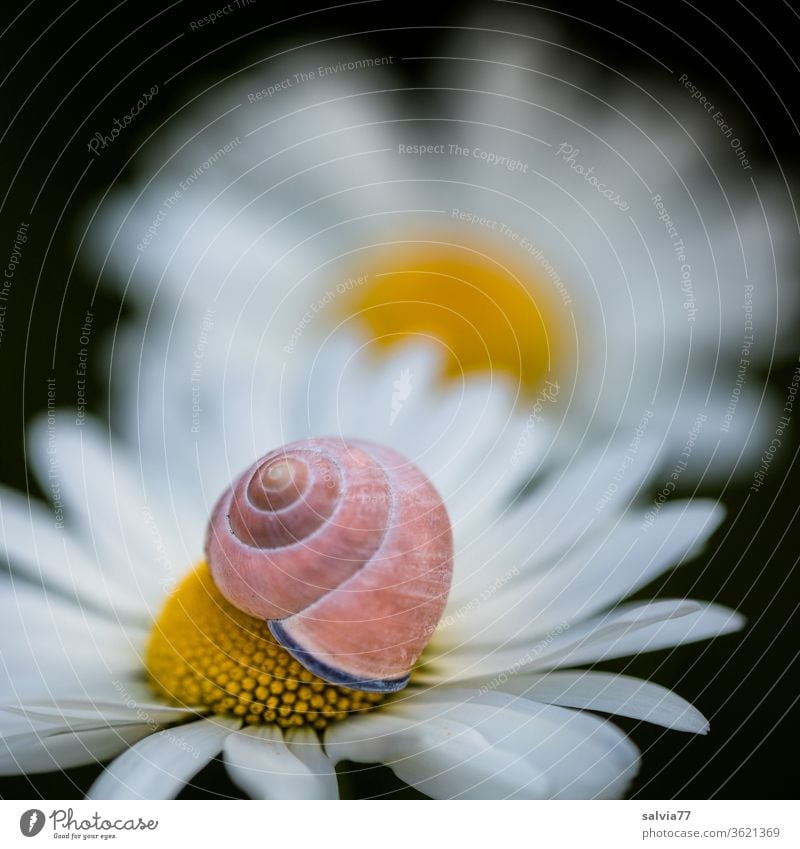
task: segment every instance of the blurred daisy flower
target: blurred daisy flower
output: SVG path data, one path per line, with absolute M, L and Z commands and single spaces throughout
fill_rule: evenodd
M 625 597 L 700 550 L 722 518 L 720 507 L 703 500 L 667 504 L 645 529 L 642 509 L 630 506 L 649 475 L 658 446 L 644 436 L 631 463 L 629 445 L 586 448 L 565 464 L 547 461 L 548 427 L 515 408 L 513 392 L 488 376 L 441 388 L 439 348 L 417 345 L 393 349 L 380 361 L 367 344 L 342 332 L 314 347 L 304 344 L 283 365 L 269 346 L 258 352 L 214 334 L 208 319 L 198 326 L 125 330 L 114 343 L 122 385 L 118 436 L 90 420 L 52 414 L 32 426 L 29 459 L 51 503 L 31 501 L 8 489 L 0 492 L 2 547 L 13 569 L 2 580 L 1 772 L 36 773 L 110 760 L 89 792 L 93 798 L 171 798 L 220 753 L 232 780 L 253 798 L 332 798 L 338 795 L 336 763 L 385 763 L 404 781 L 434 798 L 531 798 L 619 797 L 637 773 L 638 751 L 625 734 L 602 714 L 631 717 L 683 732 L 706 733 L 708 723 L 692 705 L 661 686 L 626 676 L 578 669 L 585 664 L 715 637 L 742 627 L 739 615 L 712 603 L 675 599 L 624 601 Z M 415 461 L 437 485 L 454 523 L 456 573 L 448 607 L 407 688 L 391 696 L 335 687 L 308 673 L 274 642 L 265 623 L 237 611 L 221 597 L 201 556 L 205 524 L 216 495 L 256 455 L 312 432 L 356 435 L 393 447 Z M 177 381 L 171 371 L 190 354 L 203 379 Z
M 796 312 L 793 219 L 775 185 L 755 174 L 680 79 L 633 79 L 576 50 L 534 18 L 516 14 L 470 22 L 432 58 L 376 55 L 376 47 L 362 37 L 336 41 L 336 47 L 287 47 L 196 93 L 148 138 L 132 169 L 133 180 L 114 186 L 90 216 L 86 252 L 100 275 L 118 282 L 147 309 L 195 322 L 210 308 L 218 325 L 257 346 L 265 334 L 292 352 L 309 325 L 323 332 L 344 321 L 378 342 L 382 356 L 414 335 L 436 338 L 447 352 L 441 370 L 449 376 L 502 372 L 516 382 L 522 407 L 543 406 L 557 450 L 567 457 L 589 432 L 606 437 L 622 429 L 628 437 L 644 418 L 668 434 L 661 459 L 671 461 L 691 441 L 691 458 L 681 480 L 728 479 L 759 457 L 776 416 L 762 375 L 783 351 Z M 421 84 L 412 86 L 403 72 L 417 73 Z

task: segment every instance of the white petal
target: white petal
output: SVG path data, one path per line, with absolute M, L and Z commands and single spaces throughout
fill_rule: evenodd
M 728 382 L 721 377 L 716 385 L 689 386 L 676 404 L 670 437 L 663 446 L 664 463 L 673 463 L 676 454 L 685 447 L 681 444 L 682 435 L 690 432 L 699 410 L 703 410 L 709 422 L 699 431 L 691 452 L 691 460 L 680 478 L 685 487 L 702 482 L 704 486 L 715 483 L 727 483 L 731 477 L 754 471 L 753 462 L 763 454 L 763 446 L 768 445 L 774 434 L 774 423 L 782 414 L 782 399 L 775 397 L 756 380 L 740 386 L 737 382 L 739 362 L 736 369 L 729 367 L 725 370 L 730 377 Z M 734 413 L 730 418 L 732 397 L 736 397 Z M 711 422 L 720 422 L 720 427 L 711 427 Z M 735 387 L 736 395 L 731 395 Z
M 649 603 L 632 603 L 620 606 L 610 613 L 576 627 L 573 632 L 565 631 L 534 659 L 532 667 L 536 669 L 579 665 L 673 647 L 732 633 L 744 627 L 744 617 L 730 609 L 709 603 L 678 600 L 662 600 Z
M 141 671 L 141 648 L 147 635 L 143 630 L 119 627 L 89 609 L 80 610 L 76 605 L 21 580 L 0 574 L 0 620 L 5 625 L 0 632 L 0 668 L 4 673 L 0 678 L 0 704 L 67 697 L 119 700 L 122 691 Z
M 176 797 L 186 783 L 220 753 L 227 736 L 242 724 L 238 721 L 220 718 L 204 720 L 163 730 L 149 736 L 127 750 L 109 765 L 88 791 L 87 799 L 171 799 Z
M 381 357 L 374 343 L 365 345 L 362 340 L 351 340 L 351 362 L 346 362 L 331 381 L 327 415 L 332 416 L 336 433 L 356 436 L 390 446 L 422 466 L 440 437 L 430 426 L 431 419 L 436 417 L 441 404 L 437 398 L 436 378 L 441 368 L 441 356 L 434 346 L 423 344 L 405 345 Z M 401 395 L 392 400 L 397 391 L 395 385 L 403 372 L 408 376 Z M 314 395 L 316 382 L 310 382 L 308 392 Z M 320 357 L 326 357 L 327 345 L 320 350 Z
M 224 745 L 225 764 L 233 780 L 254 799 L 338 799 L 338 792 L 335 771 L 322 751 L 321 745 L 312 733 L 292 735 L 285 740 L 282 730 L 274 726 L 266 726 L 259 728 L 249 728 L 229 736 Z
M 589 671 L 553 672 L 544 675 L 526 675 L 512 676 L 498 686 L 500 690 L 545 703 L 591 710 L 628 717 L 660 725 L 670 729 L 702 734 L 707 733 L 709 726 L 704 716 L 687 701 L 666 688 L 654 683 L 622 675 Z
M 138 373 L 132 375 L 122 365 L 117 374 L 121 387 L 118 395 L 127 402 L 118 417 L 140 461 L 140 472 L 147 494 L 146 516 L 149 535 L 156 539 L 156 557 L 162 569 L 178 575 L 201 555 L 205 522 L 219 494 L 256 457 L 284 442 L 280 418 L 280 371 L 271 355 L 262 356 L 250 346 L 229 350 L 231 339 L 215 330 L 214 318 L 188 316 L 184 321 L 177 316 L 174 327 L 164 320 L 152 322 L 145 331 L 131 327 L 119 338 L 120 360 L 138 364 Z M 190 373 L 199 375 L 191 380 L 186 377 L 186 362 L 194 364 Z M 201 408 L 195 420 L 194 406 Z
M 106 725 L 100 727 L 58 728 L 41 729 L 0 737 L 0 774 L 7 775 L 47 772 L 100 762 L 114 756 L 138 740 L 153 732 L 149 724 L 128 724 Z
M 379 355 L 374 346 L 340 332 L 320 346 L 316 356 L 305 364 L 293 354 L 296 373 L 286 384 L 287 403 L 294 392 L 302 408 L 304 437 L 330 432 L 369 439 L 393 448 L 420 466 L 432 480 L 444 497 L 457 530 L 464 513 L 494 515 L 525 478 L 526 466 L 512 467 L 508 460 L 521 431 L 523 417 L 514 409 L 514 399 L 503 377 L 476 378 L 463 385 L 441 386 L 441 352 L 435 346 L 414 341 Z M 405 378 L 400 392 L 396 385 L 402 374 Z
M 234 316 L 242 312 L 250 325 L 262 326 L 287 292 L 287 281 L 301 281 L 325 262 L 322 272 L 331 281 L 330 259 L 373 240 L 386 226 L 383 214 L 411 206 L 403 180 L 406 158 L 395 155 L 392 124 L 380 120 L 381 96 L 371 92 L 392 89 L 393 68 L 374 68 L 360 80 L 329 73 L 310 86 L 297 86 L 254 104 L 252 98 L 264 88 L 260 72 L 245 73 L 198 100 L 176 124 L 174 132 L 165 131 L 139 185 L 101 207 L 88 240 L 100 267 L 110 261 L 118 279 L 128 280 L 135 266 L 131 294 L 151 296 L 154 288 L 171 303 L 185 296 L 202 310 L 211 302 Z M 276 59 L 271 71 L 283 78 L 308 69 L 301 58 L 289 55 Z M 175 185 L 199 171 L 203 174 L 168 211 L 163 200 L 175 193 Z M 317 50 L 314 63 L 337 64 L 338 58 Z M 356 229 L 344 225 L 350 217 L 358 220 Z M 303 311 L 314 300 L 303 296 Z M 155 221 L 157 233 L 146 236 Z
M 141 482 L 135 477 L 136 461 L 129 455 L 127 446 L 116 444 L 108 432 L 87 417 L 79 428 L 66 414 L 57 414 L 51 429 L 50 420 L 40 418 L 33 423 L 29 442 L 31 446 L 30 459 L 46 492 L 51 492 L 51 475 L 55 473 L 59 496 L 63 503 L 65 525 L 81 536 L 86 547 L 102 568 L 109 571 L 144 612 L 156 613 L 164 597 L 162 547 L 168 537 L 164 528 L 155 535 L 147 517 L 146 508 L 148 503 Z
M 466 385 L 441 386 L 441 351 L 431 344 L 411 342 L 379 355 L 372 345 L 341 331 L 321 345 L 315 357 L 304 364 L 293 355 L 297 372 L 286 386 L 287 403 L 295 392 L 302 409 L 304 437 L 328 432 L 365 438 L 390 446 L 419 465 L 439 488 L 457 525 L 464 508 L 491 516 L 525 476 L 525 468 L 513 469 L 507 461 L 522 429 L 522 417 L 514 408 L 514 399 L 506 382 L 500 377 L 470 380 Z M 401 392 L 395 387 L 402 374 L 406 376 Z
M 586 621 L 573 624 L 566 619 L 536 641 L 524 642 L 493 648 L 485 644 L 472 647 L 464 645 L 445 653 L 438 653 L 434 640 L 429 655 L 431 661 L 416 672 L 416 680 L 430 682 L 467 680 L 486 681 L 501 673 L 531 671 L 582 665 L 587 663 L 680 645 L 721 635 L 740 629 L 744 623 L 743 617 L 733 611 L 713 604 L 688 600 L 662 600 L 654 602 L 621 605 L 610 612 Z
M 522 758 L 493 745 L 481 728 L 475 728 L 455 717 L 421 718 L 415 722 L 384 709 L 379 715 L 355 718 L 327 730 L 325 738 L 326 750 L 336 762 L 347 760 L 359 763 L 381 763 L 392 769 L 401 780 L 436 799 L 547 798 L 549 785 L 539 770 Z
M 476 694 L 472 691 L 444 688 L 436 693 L 412 693 L 383 709 L 330 727 L 325 734 L 326 750 L 335 762 L 347 759 L 362 763 L 385 763 L 402 779 L 435 798 L 613 798 L 622 794 L 637 770 L 638 751 L 617 728 L 592 716 L 499 693 Z
M 643 529 L 644 512 L 635 511 L 607 529 L 591 535 L 545 567 L 523 567 L 469 614 L 454 621 L 454 627 L 442 630 L 442 636 L 450 645 L 469 644 L 472 649 L 481 643 L 499 645 L 507 641 L 534 643 L 564 621 L 577 622 L 620 600 L 656 578 L 666 569 L 697 553 L 722 520 L 724 511 L 713 502 L 694 501 L 664 505 L 649 528 Z
M 649 441 L 641 444 L 635 465 L 617 484 L 615 478 L 628 450 L 627 444 L 607 446 L 578 453 L 562 467 L 542 469 L 534 480 L 534 489 L 531 494 L 521 498 L 510 509 L 490 522 L 483 520 L 474 533 L 474 540 L 465 548 L 462 543 L 458 551 L 461 561 L 469 559 L 469 564 L 458 563 L 448 609 L 450 613 L 470 605 L 500 578 L 505 586 L 510 570 L 526 574 L 550 565 L 587 535 L 605 532 L 628 506 L 643 485 L 658 447 Z M 524 438 L 532 442 L 542 430 L 538 423 L 537 428 Z M 515 589 L 511 594 L 519 598 Z
M 124 592 L 124 588 L 114 579 L 114 569 L 101 569 L 97 560 L 74 540 L 66 528 L 57 526 L 54 514 L 41 503 L 27 498 L 16 492 L 0 487 L 0 549 L 4 550 L 13 569 L 68 595 L 80 605 L 89 604 L 107 615 L 112 611 L 119 615 L 142 617 L 145 612 L 137 600 Z
M 77 727 L 83 725 L 96 725 L 103 722 L 110 724 L 132 723 L 136 724 L 144 722 L 153 726 L 177 721 L 192 715 L 194 711 L 162 704 L 144 701 L 135 701 L 131 696 L 126 696 L 126 701 L 112 702 L 101 700 L 77 699 L 60 699 L 56 701 L 43 701 L 29 700 L 19 705 L 0 705 L 0 712 L 13 713 L 57 726 Z

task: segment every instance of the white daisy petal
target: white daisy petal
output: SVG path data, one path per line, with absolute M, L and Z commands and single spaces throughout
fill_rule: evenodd
M 98 699 L 119 697 L 118 686 L 140 674 L 141 663 L 138 651 L 146 635 L 144 631 L 107 620 L 90 609 L 81 610 L 69 602 L 19 579 L 13 580 L 8 576 L 0 574 L 0 619 L 4 624 L 0 637 L 0 666 L 5 674 L 0 677 L 0 702 L 15 703 L 27 699 L 46 699 L 56 697 L 84 697 L 89 693 Z
M 254 799 L 338 799 L 338 792 L 335 773 L 331 764 L 325 757 L 318 742 L 315 746 L 309 735 L 298 735 L 286 740 L 281 729 L 272 724 L 256 728 L 248 728 L 228 737 L 224 746 L 224 760 L 232 779 Z
M 541 128 L 558 122 L 566 108 L 583 109 L 584 115 L 591 114 L 595 101 L 581 90 L 592 90 L 585 65 L 577 61 L 564 61 L 564 34 L 542 17 L 537 18 L 535 37 L 530 37 L 529 27 L 514 8 L 491 9 L 476 7 L 467 22 L 476 31 L 455 32 L 444 46 L 448 55 L 463 60 L 443 62 L 437 69 L 447 93 L 446 103 L 469 121 L 462 129 L 464 142 L 475 145 L 483 135 L 498 140 L 497 129 L 527 124 Z M 531 144 L 508 133 L 499 136 L 511 149 L 502 149 L 509 156 L 516 150 L 526 162 L 531 156 Z M 503 32 L 514 35 L 510 38 L 502 36 Z
M 50 492 L 49 475 L 54 461 L 60 497 L 63 501 L 65 524 L 80 533 L 87 548 L 108 569 L 112 563 L 114 579 L 140 604 L 142 610 L 154 612 L 163 596 L 163 586 L 160 580 L 164 555 L 159 547 L 164 546 L 175 555 L 165 530 L 156 535 L 148 524 L 147 503 L 142 485 L 134 477 L 135 464 L 127 446 L 112 442 L 110 435 L 87 417 L 79 428 L 67 414 L 57 414 L 55 418 L 52 447 L 48 445 L 50 423 L 40 418 L 30 427 L 31 461 L 45 490 Z
M 329 729 L 325 737 L 326 750 L 332 759 L 338 763 L 345 760 L 386 765 L 402 780 L 434 798 L 546 798 L 549 787 L 540 771 L 521 757 L 492 745 L 491 739 L 456 716 L 451 719 L 419 717 L 415 720 L 395 715 L 387 710 L 375 715 L 353 719 Z M 515 717 L 510 714 L 503 720 L 514 721 Z
M 163 493 L 171 507 L 185 548 L 193 533 L 203 533 L 203 491 L 217 492 L 224 485 L 226 469 L 223 464 L 214 463 L 198 464 L 198 457 L 209 453 L 204 440 L 210 437 L 209 447 L 216 442 L 221 426 L 217 405 L 203 411 L 211 425 L 200 430 L 193 440 L 188 439 L 192 422 L 192 385 L 185 377 L 185 366 L 198 342 L 199 329 L 192 322 L 193 337 L 187 327 L 174 329 L 165 321 L 155 317 L 145 328 L 125 327 L 119 329 L 114 340 L 115 362 L 132 364 L 130 370 L 121 367 L 112 372 L 118 380 L 114 421 L 136 453 L 142 475 L 148 486 L 148 495 Z M 176 493 L 187 500 L 176 510 Z M 202 483 L 210 478 L 212 482 L 209 490 Z
M 637 472 L 620 476 L 618 472 L 628 446 L 611 445 L 598 449 L 593 447 L 577 454 L 565 468 L 545 468 L 536 479 L 536 487 L 490 523 L 484 520 L 475 528 L 473 541 L 457 547 L 458 560 L 447 612 L 464 609 L 488 591 L 494 598 L 496 582 L 505 587 L 515 571 L 524 570 L 526 575 L 554 562 L 566 550 L 573 547 L 588 533 L 596 534 L 616 521 L 645 484 L 645 476 L 656 454 L 656 446 L 649 440 L 640 447 L 637 460 Z
M 160 731 L 147 737 L 128 749 L 110 764 L 88 791 L 87 799 L 171 799 L 176 797 L 186 783 L 222 751 L 226 737 L 242 725 L 239 721 L 222 718 L 202 720 Z
M 31 774 L 61 770 L 106 760 L 127 749 L 130 745 L 152 733 L 152 726 L 148 724 L 127 724 L 111 725 L 106 723 L 98 727 L 56 728 L 27 732 L 0 737 L 0 774 L 6 775 L 19 774 Z
M 58 527 L 55 516 L 42 505 L 5 488 L 0 488 L 0 545 L 13 569 L 68 595 L 79 604 L 91 604 L 99 611 L 110 611 L 131 617 L 142 617 L 146 613 L 136 598 L 127 593 L 107 570 L 102 570 L 63 527 Z
M 486 643 L 475 645 L 464 644 L 447 652 L 438 653 L 435 642 L 429 649 L 431 660 L 415 672 L 416 680 L 428 683 L 470 680 L 485 682 L 509 672 L 534 671 L 579 665 L 677 646 L 733 632 L 740 629 L 744 623 L 743 617 L 733 611 L 713 604 L 683 600 L 662 600 L 654 602 L 621 605 L 610 612 L 591 619 L 573 624 L 567 619 L 536 640 L 494 647 Z
M 378 357 L 373 347 L 340 333 L 320 346 L 318 354 L 310 362 L 294 359 L 298 374 L 287 387 L 303 403 L 303 437 L 331 433 L 367 439 L 390 446 L 419 465 L 439 488 L 456 523 L 463 510 L 494 512 L 524 479 L 526 467 L 512 468 L 508 462 L 522 428 L 521 415 L 514 412 L 514 399 L 505 380 L 476 378 L 461 386 L 442 386 L 438 376 L 442 367 L 440 351 L 431 344 L 405 344 Z M 480 492 L 482 497 L 477 504 L 473 493 Z M 402 377 L 406 380 L 399 390 L 397 386 Z
M 291 753 L 306 766 L 310 773 L 318 779 L 314 786 L 319 788 L 320 798 L 338 799 L 338 783 L 334 766 L 326 754 L 317 733 L 306 727 L 288 728 L 284 733 L 285 741 Z
M 644 513 L 637 513 L 622 519 L 603 536 L 590 536 L 559 558 L 538 569 L 527 566 L 501 586 L 491 597 L 475 608 L 474 612 L 455 621 L 453 627 L 441 632 L 451 646 L 462 642 L 500 644 L 507 640 L 534 642 L 566 620 L 574 622 L 587 617 L 630 594 L 657 577 L 666 569 L 695 554 L 722 520 L 724 511 L 713 502 L 694 501 L 689 504 L 684 503 L 664 505 L 649 527 L 643 529 Z
M 360 243 L 365 231 L 383 233 L 382 218 L 412 204 L 404 202 L 404 161 L 393 153 L 391 133 L 375 115 L 381 107 L 380 95 L 368 95 L 386 71 L 376 66 L 362 93 L 329 74 L 314 85 L 295 87 L 290 98 L 258 99 L 263 87 L 257 71 L 229 81 L 220 98 L 202 97 L 184 117 L 194 128 L 187 135 L 185 122 L 175 122 L 142 161 L 148 175 L 147 185 L 104 204 L 91 226 L 94 240 L 107 246 L 98 259 L 116 270 L 116 276 L 127 280 L 135 267 L 131 293 L 149 297 L 157 285 L 159 296 L 175 301 L 184 297 L 205 309 L 212 300 L 229 321 L 244 309 L 240 295 L 247 293 L 250 314 L 270 317 L 279 298 L 293 297 L 294 307 L 287 307 L 287 316 L 309 309 L 310 302 L 302 281 L 325 261 Z M 270 74 L 283 72 L 288 77 L 308 67 L 291 56 L 270 60 Z M 180 195 L 180 204 L 166 210 L 163 199 L 175 194 L 175 186 L 188 178 L 192 183 L 200 170 L 203 177 Z M 331 272 L 327 264 L 320 274 L 330 283 Z M 286 280 L 294 281 L 295 293 L 287 292 Z M 351 219 L 358 221 L 355 231 L 345 223 Z M 316 60 L 325 64 L 322 52 Z
M 56 701 L 29 701 L 19 704 L 0 704 L 0 728 L 4 749 L 0 759 L 0 771 L 13 772 L 44 771 L 78 765 L 104 759 L 124 749 L 127 743 L 144 736 L 160 725 L 178 721 L 190 715 L 189 711 L 156 703 L 134 701 L 135 684 L 129 682 L 121 690 L 126 701 L 96 701 L 89 699 L 60 699 Z M 102 688 L 92 683 L 91 690 L 99 692 Z
M 118 358 L 138 364 L 135 378 L 120 368 L 120 396 L 128 401 L 116 418 L 138 453 L 142 478 L 147 486 L 147 532 L 162 548 L 156 550 L 156 565 L 173 571 L 200 556 L 205 523 L 214 502 L 231 479 L 252 463 L 253 458 L 299 436 L 299 427 L 282 415 L 282 364 L 270 350 L 258 351 L 252 346 L 231 348 L 231 339 L 214 331 L 214 314 L 186 324 L 177 317 L 175 326 L 155 320 L 145 332 L 130 330 L 120 335 Z M 186 362 L 194 363 L 191 380 L 186 380 Z
M 60 698 L 53 702 L 28 700 L 19 705 L 0 705 L 0 711 L 16 713 L 33 720 L 45 722 L 55 725 L 65 725 L 76 727 L 84 724 L 97 725 L 100 721 L 112 724 L 148 722 L 151 726 L 175 722 L 192 715 L 194 711 L 153 702 L 138 702 L 129 697 L 126 702 L 113 702 L 98 700 Z
M 334 761 L 351 760 L 362 763 L 384 762 L 403 780 L 435 798 L 613 798 L 621 795 L 636 772 L 639 754 L 619 729 L 594 717 L 497 692 L 476 696 L 475 692 L 448 688 L 436 693 L 415 693 L 381 711 L 329 727 L 325 736 L 326 750 Z
M 332 385 L 331 407 L 336 416 L 334 433 L 367 439 L 382 444 L 389 444 L 418 464 L 423 464 L 435 440 L 442 436 L 433 431 L 430 421 L 442 404 L 437 398 L 436 376 L 440 368 L 440 354 L 432 344 L 404 345 L 384 355 L 381 362 L 372 363 L 379 355 L 374 345 L 362 345 L 353 354 L 353 361 L 340 371 Z M 394 385 L 403 374 L 407 375 L 407 383 L 399 395 Z M 309 382 L 308 392 L 314 394 L 316 384 Z M 321 356 L 325 355 L 326 346 L 321 349 Z
M 574 631 L 564 631 L 533 660 L 532 668 L 537 669 L 581 665 L 651 651 L 675 647 L 732 633 L 744 627 L 745 619 L 738 613 L 722 606 L 701 602 L 689 602 L 682 600 L 662 600 L 649 603 L 633 603 L 622 605 L 610 613 L 575 627 Z
M 439 473 L 442 490 L 447 493 L 456 517 L 469 514 L 499 515 L 507 508 L 509 500 L 529 478 L 534 465 L 541 462 L 547 440 L 538 433 L 525 435 L 526 419 L 514 406 L 513 398 L 505 391 L 506 386 L 475 378 L 456 391 L 452 389 L 454 422 L 451 427 L 453 447 L 448 465 Z
M 738 372 L 734 372 L 729 384 L 724 382 L 712 387 L 687 387 L 674 410 L 675 418 L 673 426 L 676 432 L 691 432 L 699 410 L 705 410 L 710 421 L 719 420 L 723 427 L 715 428 L 704 426 L 699 432 L 691 450 L 691 461 L 681 475 L 682 484 L 687 487 L 701 481 L 706 484 L 716 476 L 722 474 L 726 480 L 747 468 L 751 453 L 770 443 L 775 429 L 774 422 L 780 419 L 783 402 L 774 397 L 756 382 L 738 385 Z M 664 445 L 665 464 L 674 463 L 675 447 L 668 442 Z M 736 411 L 729 419 L 732 403 Z
M 665 687 L 628 676 L 590 671 L 553 672 L 543 675 L 526 675 L 512 676 L 498 686 L 501 691 L 523 696 L 539 702 L 596 711 L 633 718 L 663 726 L 669 729 L 704 734 L 708 732 L 709 724 L 703 715 L 687 701 Z
M 308 438 L 321 435 L 347 435 L 357 411 L 339 404 L 339 393 L 348 373 L 359 372 L 363 361 L 359 353 L 361 341 L 347 334 L 337 334 L 321 343 L 315 343 L 313 339 L 307 348 L 301 343 L 301 350 L 287 358 L 291 371 L 286 374 L 281 390 L 281 407 L 287 411 L 283 417 L 288 424 L 296 424 L 299 430 L 298 438 Z M 341 416 L 347 420 L 342 423 Z

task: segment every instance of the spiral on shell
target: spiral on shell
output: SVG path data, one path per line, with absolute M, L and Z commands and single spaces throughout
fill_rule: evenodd
M 446 509 L 434 486 L 416 466 L 392 450 L 366 441 L 325 438 L 293 442 L 257 460 L 221 497 L 213 510 L 206 537 L 206 555 L 212 575 L 222 594 L 240 610 L 267 621 L 274 638 L 308 670 L 333 684 L 388 693 L 406 686 L 410 672 L 441 617 L 452 578 L 453 556 L 452 532 Z

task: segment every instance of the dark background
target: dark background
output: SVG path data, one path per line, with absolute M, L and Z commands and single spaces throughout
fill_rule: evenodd
M 268 52 L 272 44 L 299 44 L 335 33 L 371 31 L 377 54 L 429 55 L 469 8 L 464 4 L 365 1 L 332 8 L 256 0 L 208 28 L 190 33 L 188 23 L 226 4 L 198 2 L 34 3 L 0 13 L 3 119 L 0 123 L 0 256 L 10 254 L 19 222 L 30 222 L 29 236 L 10 296 L 0 355 L 2 394 L 0 482 L 39 494 L 26 472 L 23 437 L 25 421 L 45 407 L 45 378 L 52 375 L 72 386 L 76 338 L 90 303 L 97 337 L 130 314 L 113 287 L 100 288 L 76 258 L 76 239 L 82 208 L 125 172 L 125 163 L 151 128 L 169 116 L 201 82 L 216 79 Z M 798 689 L 796 512 L 799 506 L 795 421 L 759 494 L 746 498 L 747 483 L 723 493 L 730 517 L 700 561 L 639 593 L 710 598 L 743 611 L 751 624 L 743 635 L 603 665 L 673 686 L 712 719 L 712 734 L 696 738 L 633 722 L 621 721 L 645 755 L 633 793 L 641 798 L 795 798 L 798 794 L 797 715 L 791 716 Z M 798 161 L 797 96 L 800 72 L 792 56 L 800 42 L 800 17 L 787 3 L 675 3 L 592 2 L 536 5 L 545 19 L 559 23 L 576 47 L 623 71 L 647 70 L 649 60 L 625 39 L 689 76 L 733 119 L 754 164 L 775 167 L 768 138 L 789 180 L 795 181 Z M 0 779 L 0 798 L 75 798 L 85 791 L 101 767 L 87 767 L 64 774 Z M 87 153 L 86 142 L 98 128 L 104 132 L 155 82 L 161 89 L 142 120 L 136 120 L 98 160 Z M 396 794 L 414 796 L 385 767 L 354 771 L 344 782 L 351 795 Z M 217 763 L 184 792 L 186 797 L 239 795 Z M 91 373 L 89 410 L 100 412 L 107 401 L 106 374 Z M 424 61 L 394 65 L 409 85 L 430 85 Z M 779 392 L 789 383 L 794 365 L 780 362 L 768 376 Z M 500 5 L 488 1 L 478 5 L 487 13 Z

